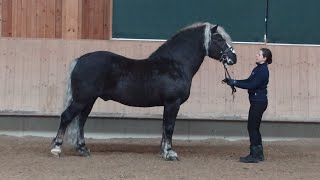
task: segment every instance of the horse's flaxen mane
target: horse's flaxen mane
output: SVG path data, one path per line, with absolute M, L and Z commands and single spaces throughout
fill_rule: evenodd
M 196 28 L 201 26 L 205 26 L 204 33 L 204 46 L 207 51 L 211 40 L 211 28 L 215 26 L 215 25 L 208 22 L 202 23 L 204 22 L 197 22 L 180 30 L 178 33 L 182 31 L 188 30 L 189 29 Z M 225 31 L 223 27 L 219 26 L 218 27 L 217 32 L 221 35 L 230 46 L 232 46 L 232 40 L 228 33 Z
M 198 22 L 193 24 L 192 24 L 181 29 L 169 39 L 154 52 L 148 57 L 151 58 L 151 59 L 159 55 L 159 52 L 162 52 L 160 53 L 161 55 L 159 56 L 163 57 L 165 53 L 167 50 L 163 51 L 161 50 L 165 49 L 169 42 L 174 39 L 180 34 L 191 29 L 199 28 L 203 28 L 203 35 L 204 41 L 203 45 L 205 50 L 206 50 L 206 55 L 208 55 L 208 50 L 211 40 L 211 30 L 215 25 L 208 22 Z M 231 38 L 227 32 L 220 26 L 218 26 L 217 33 L 219 33 L 225 40 L 230 46 L 232 46 L 232 42 Z
M 204 22 L 199 22 L 195 23 L 191 25 L 185 27 L 178 32 L 178 33 L 185 30 L 199 27 L 200 26 L 207 26 L 205 27 L 208 31 L 209 30 L 213 27 L 216 25 L 214 24 L 212 24 L 208 22 L 202 23 Z M 231 45 L 232 45 L 232 40 L 228 33 L 225 31 L 223 27 L 220 26 L 219 25 L 217 30 L 220 35 Z M 207 36 L 207 35 L 205 31 L 205 36 Z
M 229 34 L 225 31 L 223 27 L 220 26 L 219 25 L 217 30 L 219 34 L 223 37 L 230 46 L 232 46 L 232 40 Z
M 189 29 L 196 28 L 200 26 L 204 26 L 206 24 L 202 22 L 195 22 L 197 23 L 192 24 L 181 29 L 178 33 L 181 31 L 183 31 Z

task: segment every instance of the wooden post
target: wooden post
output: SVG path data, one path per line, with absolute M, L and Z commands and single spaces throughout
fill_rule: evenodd
M 112 37 L 112 22 L 113 6 L 113 0 L 106 0 L 105 3 L 106 3 L 105 6 L 106 10 L 104 12 L 104 38 L 110 40 Z
M 81 37 L 81 22 L 82 4 L 82 0 L 63 0 L 62 3 L 62 38 L 65 39 L 80 39 Z
M 0 37 L 2 37 L 2 0 L 0 0 Z
M 1 30 L 1 36 L 4 37 L 12 37 L 12 1 L 10 0 L 2 0 L 1 15 L 2 13 Z
M 83 5 L 82 6 L 82 27 L 81 38 L 84 39 L 111 39 L 111 28 L 112 22 L 111 24 L 112 16 L 112 0 L 82 0 Z

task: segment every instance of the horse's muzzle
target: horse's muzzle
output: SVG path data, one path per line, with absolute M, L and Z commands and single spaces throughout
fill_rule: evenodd
M 229 53 L 224 55 L 223 55 L 221 59 L 222 63 L 230 65 L 236 64 L 237 60 L 237 57 L 235 53 Z

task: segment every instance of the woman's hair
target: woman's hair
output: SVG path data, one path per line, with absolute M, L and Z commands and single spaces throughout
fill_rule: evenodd
M 266 48 L 262 48 L 260 49 L 262 52 L 263 57 L 267 58 L 266 59 L 266 63 L 271 64 L 272 62 L 272 53 L 270 49 Z

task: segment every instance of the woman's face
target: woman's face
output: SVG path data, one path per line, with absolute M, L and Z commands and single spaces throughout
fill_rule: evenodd
M 263 57 L 263 52 L 260 50 L 256 55 L 256 62 L 260 64 L 264 63 L 266 61 L 266 57 Z

